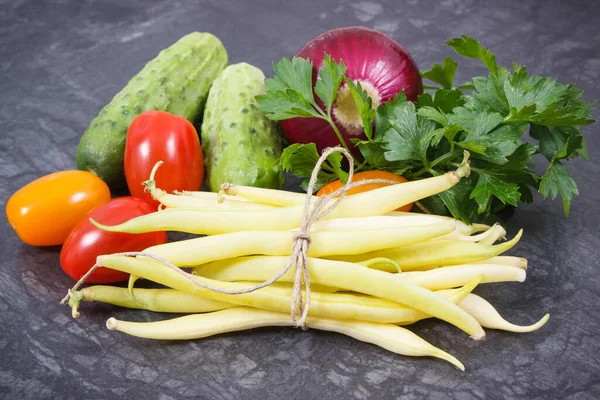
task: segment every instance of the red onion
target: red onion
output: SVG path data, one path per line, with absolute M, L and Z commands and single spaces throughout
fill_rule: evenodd
M 390 99 L 403 90 L 409 100 L 414 101 L 423 90 L 420 74 L 415 62 L 405 48 L 385 34 L 365 27 L 348 27 L 328 31 L 316 37 L 304 45 L 294 56 L 309 59 L 313 64 L 313 84 L 317 80 L 318 70 L 322 65 L 325 52 L 336 62 L 343 61 L 346 66 L 346 77 L 358 83 L 368 92 L 372 100 L 374 108 Z M 340 144 L 339 140 L 329 123 L 325 120 L 313 118 L 295 118 L 281 121 L 281 128 L 284 135 L 290 143 L 315 143 L 318 150 Z M 340 87 L 332 112 L 334 121 L 348 146 L 352 146 L 350 138 L 364 138 L 364 129 L 347 85 L 343 83 Z M 323 104 L 319 103 L 325 111 Z

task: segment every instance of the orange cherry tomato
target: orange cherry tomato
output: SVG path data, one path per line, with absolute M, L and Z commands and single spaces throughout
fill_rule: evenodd
M 28 244 L 36 246 L 50 246 L 62 244 L 73 227 L 92 209 L 109 201 L 111 197 L 109 188 L 100 178 L 86 171 L 70 170 L 50 174 L 33 181 L 14 193 L 6 205 L 6 215 L 10 225 L 16 232 L 22 241 Z
M 372 170 L 370 171 L 366 171 L 355 173 L 353 176 L 353 182 L 372 179 L 381 179 L 394 181 L 400 183 L 404 183 L 408 180 L 402 176 L 386 171 L 380 171 Z M 339 189 L 344 185 L 340 180 L 336 180 L 325 185 L 317 192 L 317 196 L 321 196 L 330 194 Z M 347 195 L 351 195 L 368 191 L 386 186 L 388 184 L 380 183 L 375 183 L 371 184 L 367 184 L 350 189 L 347 193 Z M 410 203 L 397 209 L 396 211 L 403 211 L 407 212 L 411 210 L 413 203 Z

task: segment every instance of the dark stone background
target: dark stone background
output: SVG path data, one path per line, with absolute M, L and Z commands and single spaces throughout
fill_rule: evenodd
M 569 166 L 582 194 L 574 201 L 570 218 L 563 217 L 560 201 L 537 201 L 534 205 L 518 207 L 507 225 L 510 235 L 523 226 L 526 235 L 513 253 L 529 258 L 528 280 L 522 284 L 499 284 L 477 289 L 514 323 L 530 323 L 550 311 L 551 321 L 539 332 L 521 335 L 488 330 L 487 340 L 478 344 L 447 324 L 432 321 L 415 324 L 414 330 L 432 343 L 454 354 L 467 366 L 464 374 L 441 360 L 402 357 L 337 334 L 289 329 L 262 329 L 188 342 L 161 342 L 138 339 L 104 329 L 108 316 L 144 321 L 162 318 L 149 312 L 130 311 L 97 304 L 83 306 L 80 320 L 72 320 L 68 308 L 57 305 L 72 281 L 59 269 L 59 248 L 35 248 L 22 244 L 6 222 L 0 223 L 0 395 L 8 399 L 114 398 L 297 399 L 482 398 L 547 398 L 592 399 L 600 397 L 600 311 L 600 279 L 597 273 L 600 243 L 598 235 L 599 164 L 597 126 L 584 128 L 593 162 L 573 161 Z M 195 30 L 212 32 L 224 42 L 232 63 L 245 61 L 258 66 L 269 76 L 271 61 L 289 56 L 313 36 L 330 28 L 360 24 L 384 31 L 405 45 L 423 69 L 451 54 L 442 41 L 463 34 L 475 36 L 496 53 L 501 64 L 509 65 L 513 60 L 528 66 L 533 73 L 552 76 L 563 83 L 573 82 L 586 91 L 586 100 L 599 99 L 600 57 L 600 1 L 495 1 L 456 0 L 430 1 L 348 1 L 344 0 L 300 1 L 132 1 L 22 1 L 0 0 L 0 204 L 4 207 L 11 194 L 31 180 L 54 171 L 74 168 L 77 140 L 96 113 L 150 58 L 185 34 Z M 473 62 L 459 66 L 462 80 L 484 72 Z

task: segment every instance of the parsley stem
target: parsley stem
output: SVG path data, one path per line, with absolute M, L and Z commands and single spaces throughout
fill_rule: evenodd
M 329 162 L 324 162 L 322 165 L 322 169 L 331 173 L 336 173 L 336 170 L 331 167 L 328 163 Z
M 332 127 L 338 138 L 338 139 L 345 149 L 351 154 L 352 154 L 344 139 L 336 125 L 333 120 L 331 114 L 331 110 L 328 110 L 328 114 L 327 115 L 328 119 L 327 120 L 330 124 Z
M 367 161 L 363 161 L 362 163 L 355 167 L 355 168 L 354 172 L 358 172 L 362 170 L 363 168 L 364 170 L 364 167 L 368 165 Z
M 427 165 L 427 164 L 420 170 L 413 174 L 412 176 L 416 178 L 427 172 L 431 172 L 434 167 L 442 163 L 452 160 L 463 152 L 456 150 L 447 153 L 437 158 Z
M 327 118 L 330 118 L 330 116 L 327 112 L 323 111 L 321 107 L 320 107 L 315 103 L 312 104 L 314 110 L 322 116 L 322 118 L 328 120 Z

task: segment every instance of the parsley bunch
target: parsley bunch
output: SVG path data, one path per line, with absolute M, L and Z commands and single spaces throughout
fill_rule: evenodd
M 497 65 L 495 56 L 475 39 L 464 36 L 445 42 L 460 55 L 481 61 L 489 71 L 488 77 L 477 77 L 463 85 L 453 86 L 458 63 L 449 57 L 421 75 L 438 86 L 425 86 L 430 91 L 420 95 L 415 103 L 408 101 L 403 93 L 374 109 L 366 91 L 346 77 L 344 62 L 337 63 L 326 55 L 314 91 L 312 85 L 312 63 L 302 58 L 284 59 L 274 65 L 276 77 L 266 80 L 267 94 L 257 98 L 261 110 L 273 121 L 299 117 L 324 119 L 330 123 L 342 143 L 346 146 L 331 116 L 337 93 L 342 82 L 348 85 L 365 128 L 366 140 L 352 140 L 363 155 L 355 170 L 385 170 L 404 175 L 409 181 L 434 176 L 456 168 L 465 149 L 471 153 L 471 175 L 450 190 L 424 200 L 423 204 L 434 213 L 443 214 L 451 213 L 455 218 L 468 222 L 483 220 L 507 205 L 533 201 L 532 189 L 539 191 L 544 198 L 561 196 L 565 214 L 569 214 L 571 200 L 578 194 L 577 186 L 565 166 L 565 161 L 581 156 L 589 160 L 587 148 L 579 127 L 595 122 L 589 117 L 593 106 L 580 99 L 582 91 L 571 85 L 562 85 L 550 78 L 530 75 L 525 67 L 513 63 L 512 70 Z M 303 179 L 304 188 L 319 156 L 315 144 L 292 144 L 284 150 L 281 160 L 283 168 Z M 334 153 L 321 171 L 316 189 L 338 178 L 345 182 L 347 175 L 342 166 L 340 153 Z M 541 176 L 536 173 L 534 157 L 538 153 L 547 159 L 549 165 Z M 323 102 L 325 110 L 315 101 L 314 94 Z M 525 141 L 527 131 L 531 140 Z

